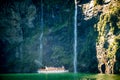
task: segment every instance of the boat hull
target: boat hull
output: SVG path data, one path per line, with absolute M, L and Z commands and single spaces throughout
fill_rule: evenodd
M 38 73 L 66 73 L 70 71 L 67 70 L 63 70 L 65 71 L 38 71 Z

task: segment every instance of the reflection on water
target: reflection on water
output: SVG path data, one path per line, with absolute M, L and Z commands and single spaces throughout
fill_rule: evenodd
M 106 74 L 77 74 L 69 73 L 61 74 L 63 73 L 59 74 L 0 74 L 0 80 L 120 80 L 120 75 Z
M 96 80 L 120 80 L 120 75 L 108 74 L 98 74 L 94 77 L 96 77 Z

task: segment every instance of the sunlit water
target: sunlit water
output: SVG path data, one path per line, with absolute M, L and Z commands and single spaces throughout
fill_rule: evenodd
M 67 73 L 61 74 L 63 73 L 57 74 L 39 74 L 35 73 L 37 74 L 0 74 L 0 80 L 120 80 L 120 75 L 116 75 L 108 74 L 110 75 L 104 74 L 79 74 Z

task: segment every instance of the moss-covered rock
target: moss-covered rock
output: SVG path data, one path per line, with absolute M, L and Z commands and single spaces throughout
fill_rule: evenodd
M 115 63 L 120 61 L 115 61 L 117 60 L 116 57 L 118 56 L 117 52 L 118 52 L 120 47 L 119 46 L 119 35 L 120 37 L 119 32 L 120 32 L 119 25 L 118 25 L 120 21 L 119 15 L 120 11 L 119 13 L 120 9 L 120 6 L 117 6 L 118 4 L 117 0 L 116 2 L 112 3 L 109 4 L 111 5 L 106 7 L 110 7 L 109 8 L 108 12 L 103 12 L 103 13 L 100 17 L 100 19 L 97 25 L 97 29 L 99 33 L 97 44 L 96 43 L 97 49 L 97 53 L 99 64 L 98 64 L 100 72 L 102 72 L 101 68 L 104 63 L 105 65 L 105 71 L 103 72 L 108 73 L 115 73 L 116 68 Z M 116 3 L 116 7 L 115 5 Z M 119 72 L 118 70 L 117 72 Z
M 36 72 L 38 68 L 40 68 L 46 66 L 65 66 L 66 69 L 69 69 L 69 71 L 73 71 L 73 55 L 74 22 L 74 0 L 43 0 L 42 4 L 40 0 L 2 0 L 0 5 L 0 61 L 0 71 L 1 73 L 8 72 Z M 78 65 L 77 63 L 78 72 L 93 73 L 99 72 L 98 71 L 98 67 L 97 69 L 98 66 L 101 72 L 110 73 L 120 73 L 120 53 L 119 55 L 120 49 L 120 19 L 119 15 L 120 11 L 119 0 L 78 0 L 78 11 L 77 18 L 78 16 L 77 25 L 77 36 L 78 44 L 77 48 L 78 56 L 77 55 Z M 44 51 L 40 51 L 40 45 L 42 42 L 42 50 Z M 41 36 L 40 36 L 42 33 L 42 40 L 40 40 Z M 97 25 L 94 27 L 95 23 Z M 98 63 L 97 61 L 98 58 Z

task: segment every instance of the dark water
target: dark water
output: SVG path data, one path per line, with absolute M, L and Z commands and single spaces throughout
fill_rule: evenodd
M 109 75 L 105 74 L 75 74 L 71 73 L 57 74 L 39 74 L 35 73 L 37 74 L 0 74 L 0 80 L 120 80 L 120 75 L 116 75 L 108 74 Z

